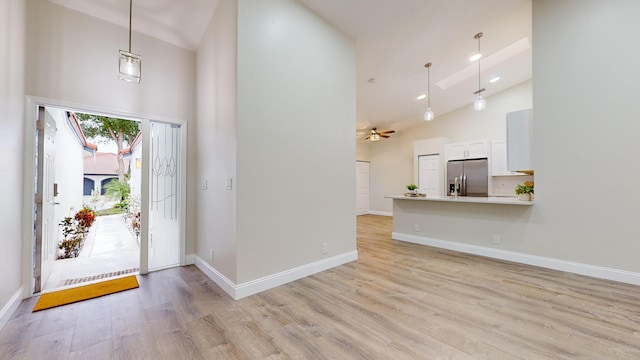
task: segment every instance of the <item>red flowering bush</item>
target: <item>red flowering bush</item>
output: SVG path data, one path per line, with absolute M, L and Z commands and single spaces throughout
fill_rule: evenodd
M 95 213 L 90 209 L 84 206 L 81 210 L 76 213 L 74 218 L 78 223 L 78 227 L 84 231 L 87 231 L 91 227 L 95 220 Z

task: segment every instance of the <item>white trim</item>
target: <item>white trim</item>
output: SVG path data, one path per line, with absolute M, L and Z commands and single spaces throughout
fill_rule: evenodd
M 197 257 L 197 255 L 193 254 L 189 254 L 185 256 L 185 265 L 194 265 L 196 261 Z
M 20 304 L 23 298 L 23 287 L 20 287 L 7 303 L 3 307 L 0 311 L 0 330 L 2 330 L 9 320 Z
M 402 233 L 392 232 L 392 239 L 456 251 L 487 257 L 530 265 L 603 279 L 617 281 L 636 285 L 640 285 L 640 273 L 605 267 L 581 263 L 557 259 L 491 248 L 474 245 L 422 237 Z
M 359 259 L 357 250 L 349 252 L 291 269 L 278 273 L 237 285 L 220 273 L 208 263 L 195 254 L 195 265 L 220 287 L 231 297 L 236 300 L 300 279 Z
M 393 216 L 393 212 L 388 212 L 380 211 L 370 210 L 368 213 L 372 215 L 388 216 L 391 217 Z

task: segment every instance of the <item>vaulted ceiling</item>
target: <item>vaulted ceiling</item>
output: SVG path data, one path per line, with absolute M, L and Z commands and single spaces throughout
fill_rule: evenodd
M 531 47 L 532 38 L 531 0 L 297 0 L 355 40 L 357 56 L 357 127 L 360 131 L 375 126 L 381 129 L 402 130 L 422 122 L 427 100 L 415 99 L 427 91 L 427 72 L 423 64 L 431 61 L 431 106 L 437 117 L 460 107 L 470 105 L 475 99 L 474 91 L 478 89 L 477 63 L 470 62 L 468 57 L 477 52 L 476 33 L 483 32 L 481 43 L 482 61 L 481 86 L 487 90 L 482 95 L 487 97 L 532 78 Z M 196 49 L 217 5 L 219 0 L 133 0 L 133 26 L 134 30 L 191 50 Z M 128 28 L 129 0 L 48 0 L 55 3 Z M 487 81 L 494 76 L 500 76 L 500 80 L 494 84 Z

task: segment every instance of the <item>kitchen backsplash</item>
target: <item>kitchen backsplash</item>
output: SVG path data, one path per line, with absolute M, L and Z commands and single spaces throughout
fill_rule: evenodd
M 509 196 L 516 197 L 515 189 L 518 184 L 522 184 L 526 181 L 534 181 L 534 176 L 495 176 L 490 178 L 493 182 L 493 193 L 488 196 Z

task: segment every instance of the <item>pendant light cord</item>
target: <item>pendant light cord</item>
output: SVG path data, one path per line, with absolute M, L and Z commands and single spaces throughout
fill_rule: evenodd
M 129 53 L 131 53 L 131 48 L 132 24 L 132 0 L 130 0 L 130 8 L 129 25 Z
M 429 63 L 427 67 L 428 73 L 428 92 L 427 90 L 428 98 L 428 108 L 430 109 L 430 75 L 430 69 L 431 63 Z
M 479 57 L 477 61 L 478 61 L 478 96 L 482 95 L 481 94 L 481 74 L 480 76 L 481 70 L 481 65 L 480 63 L 482 56 Z M 476 37 L 478 41 L 478 54 L 481 54 L 480 42 L 480 38 L 481 38 L 483 34 L 481 33 L 479 33 L 475 35 L 475 39 Z

